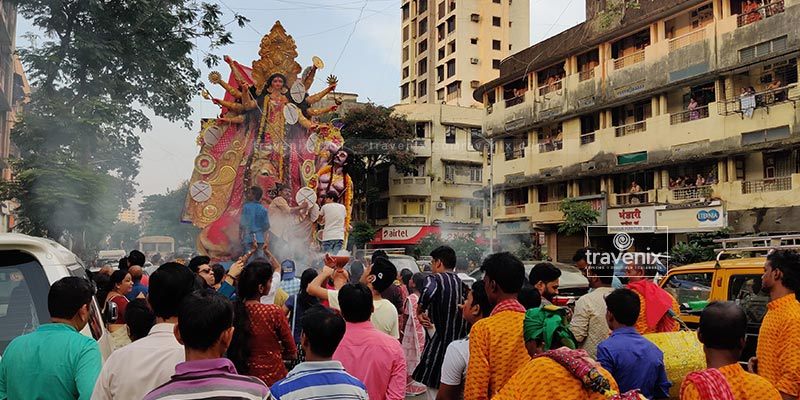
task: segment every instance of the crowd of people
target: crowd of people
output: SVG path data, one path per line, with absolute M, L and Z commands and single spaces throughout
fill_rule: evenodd
M 239 258 L 228 271 L 217 272 L 206 257 L 196 257 L 185 264 L 165 262 L 143 283 L 138 254 L 131 253 L 122 269 L 95 280 L 105 283 L 99 293 L 87 279 L 67 276 L 52 285 L 47 299 L 51 322 L 11 341 L 0 361 L 0 399 L 286 399 L 338 398 L 399 400 L 410 394 L 429 399 L 667 399 L 674 383 L 669 380 L 663 351 L 644 335 L 679 331 L 678 303 L 646 274 L 646 267 L 631 263 L 626 267 L 623 288 L 613 289 L 614 266 L 588 265 L 584 248 L 573 259 L 589 281 L 591 292 L 579 298 L 573 310 L 555 305 L 562 270 L 547 262 L 538 263 L 527 276 L 522 262 L 510 253 L 489 254 L 480 266 L 484 277 L 468 287 L 455 272 L 456 253 L 445 245 L 432 251 L 432 274 L 398 271 L 387 256 L 377 251 L 363 268 L 343 268 L 329 255 L 321 272 L 309 267 L 297 278 L 292 260 L 278 261 L 264 248 L 265 257 Z M 800 393 L 800 308 L 796 293 L 800 290 L 800 253 L 779 249 L 766 257 L 762 282 L 771 299 L 761 327 L 756 354 L 745 370 L 738 362 L 745 345 L 747 315 L 735 302 L 712 302 L 702 311 L 697 337 L 704 347 L 707 368 L 686 375 L 680 388 L 681 399 L 796 399 Z M 93 296 L 99 300 L 115 349 L 104 362 L 97 341 L 80 333 L 90 319 Z M 129 341 L 118 340 L 123 331 Z

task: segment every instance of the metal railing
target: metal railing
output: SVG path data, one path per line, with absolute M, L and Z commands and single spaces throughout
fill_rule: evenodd
M 563 140 L 557 140 L 559 141 L 554 141 L 542 143 L 539 143 L 539 153 L 543 153 L 555 151 L 560 150 L 563 148 Z
M 691 121 L 703 119 L 709 117 L 709 111 L 708 104 L 704 106 L 698 107 L 693 110 L 689 110 L 676 113 L 670 115 L 670 124 L 675 125 Z
M 646 131 L 646 121 L 640 121 L 629 124 L 621 126 L 615 127 L 615 135 L 618 137 L 624 136 L 640 132 Z
M 784 12 L 784 0 L 766 0 L 770 3 L 748 12 L 744 12 L 737 17 L 737 27 L 741 27 Z
M 514 106 L 523 103 L 525 99 L 525 95 L 524 93 L 522 94 L 505 100 L 505 106 L 506 108 Z
M 669 40 L 669 50 L 670 52 L 686 46 L 693 43 L 701 41 L 705 39 L 705 29 L 699 29 L 680 36 Z
M 592 133 L 581 134 L 580 139 L 581 146 L 582 145 L 583 145 L 594 142 L 595 140 L 595 132 L 591 132 Z
M 614 60 L 614 69 L 617 70 L 645 61 L 645 50 L 639 50 L 639 51 L 623 57 Z
M 585 71 L 583 71 L 579 72 L 579 82 L 580 82 L 592 79 L 595 77 L 595 71 L 593 67 L 592 69 Z
M 521 204 L 523 205 L 518 205 L 506 206 L 505 209 L 505 214 L 508 215 L 513 215 L 524 214 L 526 209 L 526 204 Z
M 718 102 L 718 113 L 721 115 L 728 115 L 770 106 L 786 102 L 794 102 L 798 101 L 797 96 L 790 96 L 788 92 L 798 85 L 795 83 L 776 88 L 754 93 L 753 95 L 741 96 L 733 99 L 723 100 Z M 750 96 L 753 96 L 751 100 Z
M 778 177 L 752 181 L 742 181 L 742 194 L 771 192 L 778 191 L 786 191 L 792 189 L 792 179 L 790 175 L 785 177 Z
M 539 212 L 553 212 L 560 211 L 560 207 L 561 201 L 554 201 L 550 202 L 547 202 L 539 203 Z
M 616 205 L 622 205 L 641 204 L 650 202 L 650 191 L 641 191 L 643 192 L 634 193 L 614 194 L 616 202 Z
M 563 79 L 556 82 L 539 87 L 539 95 L 542 96 L 562 89 L 563 87 Z
M 403 178 L 393 178 L 392 182 L 394 186 L 395 185 L 426 185 L 429 178 L 425 177 L 405 177 Z
M 674 200 L 692 200 L 705 198 L 709 198 L 713 191 L 711 185 L 705 185 L 703 186 L 695 186 L 680 188 L 674 188 L 670 189 Z
M 402 216 L 390 216 L 390 220 L 391 224 L 423 224 L 427 223 L 427 216 L 412 216 L 404 215 Z
M 461 96 L 461 92 L 460 89 L 458 90 L 453 92 L 446 95 L 447 101 L 450 101 L 458 98 Z

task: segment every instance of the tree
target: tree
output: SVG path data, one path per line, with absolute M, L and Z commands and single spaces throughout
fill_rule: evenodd
M 716 256 L 715 249 L 714 239 L 726 238 L 730 236 L 730 229 L 726 228 L 715 232 L 689 234 L 687 237 L 687 242 L 679 242 L 674 245 L 670 251 L 670 264 L 679 265 L 683 265 L 706 261 L 714 260 Z
M 118 221 L 117 223 L 113 225 L 108 242 L 111 249 L 131 249 L 136 248 L 136 243 L 141 235 L 140 225 L 134 223 Z
M 416 257 L 427 256 L 436 248 L 440 246 L 447 245 L 455 250 L 457 258 L 457 269 L 461 271 L 467 271 L 470 265 L 478 265 L 488 250 L 486 246 L 478 243 L 475 234 L 469 233 L 467 234 L 459 234 L 450 236 L 446 240 L 442 238 L 440 234 L 431 234 L 422 238 L 415 248 L 414 251 Z
M 564 215 L 564 222 L 559 225 L 558 232 L 567 235 L 573 235 L 582 233 L 587 226 L 597 223 L 600 213 L 591 206 L 588 202 L 571 199 L 565 199 L 559 204 L 559 209 Z
M 366 222 L 356 222 L 353 226 L 353 230 L 350 232 L 348 241 L 349 241 L 348 246 L 356 247 L 356 249 L 364 247 L 366 243 L 368 243 L 374 239 L 377 229 L 368 223 Z
M 80 1 L 16 0 L 18 12 L 46 35 L 40 45 L 18 50 L 32 84 L 32 96 L 11 136 L 21 152 L 22 161 L 15 163 L 15 171 L 20 180 L 15 186 L 3 188 L 4 199 L 16 198 L 23 205 L 18 211 L 21 231 L 58 238 L 68 234 L 79 252 L 100 237 L 94 231 L 107 229 L 113 221 L 108 219 L 126 205 L 134 193 L 133 179 L 138 173 L 141 148 L 138 134 L 151 128 L 150 120 L 144 115 L 143 108 L 151 109 L 155 114 L 171 121 L 184 121 L 188 126 L 191 113 L 189 102 L 198 88 L 199 71 L 193 62 L 191 53 L 198 38 L 209 39 L 211 48 L 231 43 L 231 35 L 226 30 L 219 5 L 185 0 Z M 57 191 L 47 180 L 60 172 L 70 175 Z M 52 204 L 73 204 L 72 209 L 62 209 L 56 217 L 50 213 L 60 208 L 40 208 Z M 242 27 L 248 19 L 236 14 L 233 19 Z M 204 59 L 209 66 L 219 60 L 213 55 Z M 116 201 L 109 203 L 104 195 L 112 193 Z
M 373 177 L 370 181 L 375 182 L 374 178 L 377 167 L 382 166 L 393 166 L 401 172 L 408 172 L 415 156 L 409 147 L 410 140 L 414 137 L 413 126 L 402 116 L 394 115 L 391 109 L 371 103 L 348 111 L 342 120 L 344 124 L 342 133 L 346 146 L 354 150 L 359 159 L 352 163 L 350 175 L 353 180 L 355 204 L 375 202 L 378 191 L 370 189 L 368 175 Z M 362 214 L 358 219 L 366 219 Z
M 144 235 L 169 236 L 175 239 L 177 246 L 194 247 L 196 238 L 199 233 L 199 229 L 191 224 L 180 222 L 182 216 L 184 203 L 188 192 L 188 180 L 177 190 L 169 190 L 164 194 L 157 194 L 146 196 L 140 207 L 142 213 L 147 215 L 146 222 L 144 226 Z

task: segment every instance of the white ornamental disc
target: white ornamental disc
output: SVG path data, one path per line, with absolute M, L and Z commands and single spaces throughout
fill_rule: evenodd
M 305 87 L 300 81 L 296 81 L 293 85 L 290 91 L 290 94 L 293 100 L 297 103 L 301 103 L 305 99 L 306 91 Z
M 312 204 L 312 205 L 308 212 L 308 219 L 311 221 L 316 221 L 319 219 L 320 213 L 320 209 L 318 205 L 316 204 Z
M 189 190 L 191 198 L 195 201 L 201 203 L 209 200 L 212 194 L 212 187 L 208 182 L 200 180 L 191 184 Z
M 295 199 L 298 205 L 304 202 L 308 202 L 312 204 L 312 205 L 316 204 L 317 200 L 317 196 L 314 190 L 308 187 L 303 187 L 298 190 L 295 196 Z
M 284 108 L 283 112 L 287 124 L 292 125 L 296 124 L 299 119 L 299 110 L 296 105 L 292 104 L 287 104 Z
M 306 147 L 307 151 L 312 153 L 315 152 L 318 139 L 318 137 L 317 133 L 312 133 L 308 138 L 306 143 Z
M 203 135 L 204 141 L 206 145 L 212 146 L 216 145 L 218 141 L 224 133 L 224 129 L 221 126 L 215 125 L 206 130 Z

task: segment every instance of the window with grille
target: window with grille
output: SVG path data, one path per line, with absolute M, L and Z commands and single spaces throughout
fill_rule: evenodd
M 787 36 L 783 36 L 778 38 L 751 46 L 739 50 L 740 60 L 743 62 L 762 57 L 768 54 L 785 50 L 787 47 Z

